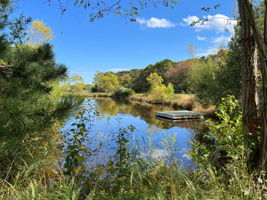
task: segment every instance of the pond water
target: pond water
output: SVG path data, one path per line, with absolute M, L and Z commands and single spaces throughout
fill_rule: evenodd
M 128 127 L 134 127 L 134 131 L 127 136 L 133 149 L 138 148 L 145 154 L 151 149 L 153 149 L 153 158 L 161 158 L 170 156 L 170 148 L 175 150 L 173 156 L 179 159 L 180 163 L 186 167 L 191 166 L 192 162 L 185 152 L 190 149 L 191 134 L 193 129 L 200 123 L 198 122 L 187 122 L 171 123 L 156 119 L 155 112 L 162 111 L 173 110 L 172 108 L 160 105 L 154 105 L 142 103 L 126 101 L 119 101 L 109 98 L 96 98 L 94 99 L 87 99 L 82 106 L 86 107 L 90 107 L 91 120 L 86 122 L 90 130 L 87 137 L 91 139 L 85 142 L 84 146 L 89 148 L 90 147 L 99 145 L 101 143 L 101 153 L 98 154 L 97 158 L 90 162 L 96 164 L 103 163 L 115 153 L 116 140 L 115 139 L 118 133 L 118 130 L 123 130 Z M 73 116 L 64 127 L 62 130 L 65 134 L 74 127 L 70 126 L 78 120 Z M 68 137 L 72 137 L 71 133 Z

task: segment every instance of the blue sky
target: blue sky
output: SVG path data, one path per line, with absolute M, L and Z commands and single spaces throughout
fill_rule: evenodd
M 52 42 L 54 46 L 57 62 L 64 64 L 68 67 L 70 74 L 77 73 L 83 77 L 87 83 L 91 83 L 96 71 L 116 71 L 135 68 L 143 68 L 150 64 L 166 59 L 178 61 L 190 58 L 191 56 L 187 49 L 188 44 L 193 44 L 196 48 L 196 56 L 204 56 L 216 52 L 219 46 L 226 45 L 233 32 L 233 27 L 236 22 L 227 18 L 233 18 L 234 12 L 234 0 L 180 0 L 174 9 L 162 7 L 154 8 L 146 8 L 141 12 L 141 16 L 137 16 L 137 22 L 131 22 L 123 17 L 111 15 L 105 17 L 92 23 L 89 22 L 88 12 L 80 8 L 73 8 L 69 2 L 68 11 L 62 16 L 56 4 L 48 5 L 47 0 L 20 0 L 16 10 L 17 13 L 22 13 L 35 19 L 43 20 L 46 24 L 52 28 L 55 38 Z M 190 24 L 194 20 L 205 17 L 210 20 L 202 26 L 198 25 L 191 27 Z M 201 8 L 215 5 L 221 3 L 220 8 L 209 12 L 202 11 Z

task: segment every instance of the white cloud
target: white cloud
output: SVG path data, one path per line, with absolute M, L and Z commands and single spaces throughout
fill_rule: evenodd
M 138 23 L 148 28 L 171 28 L 176 26 L 176 24 L 164 18 L 159 19 L 159 18 L 152 17 L 149 19 L 141 18 L 136 20 Z
M 181 19 L 183 20 L 183 24 L 182 22 L 181 25 L 186 25 L 184 26 L 189 25 L 190 25 L 194 22 L 196 22 L 200 20 L 201 19 L 196 16 L 189 16 L 186 18 Z
M 217 45 L 215 46 L 211 46 L 206 48 L 208 49 L 202 50 L 199 52 L 198 52 L 196 56 L 199 57 L 205 56 L 203 57 L 205 57 L 209 55 L 219 53 L 217 52 L 221 49 L 223 49 Z
M 122 71 L 128 71 L 130 69 L 122 68 L 113 68 L 108 71 L 111 71 L 115 73 Z
M 237 20 L 229 18 L 229 17 L 222 14 L 215 14 L 217 15 L 213 15 L 203 16 L 204 21 L 202 21 L 196 16 L 188 16 L 187 18 L 183 18 L 183 22 L 182 25 L 190 25 L 194 24 L 193 28 L 198 32 L 204 30 L 214 30 L 218 32 L 223 32 L 227 30 L 228 31 L 232 34 L 234 33 L 234 27 L 237 23 Z M 195 23 L 198 22 L 200 23 Z
M 197 40 L 202 41 L 206 40 L 206 37 L 198 36 L 197 35 Z
M 231 36 L 227 36 L 223 35 L 212 39 L 212 42 L 216 44 L 229 44 L 227 43 L 231 40 Z

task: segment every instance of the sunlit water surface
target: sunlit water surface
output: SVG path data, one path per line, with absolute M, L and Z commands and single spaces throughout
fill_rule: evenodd
M 160 111 L 174 110 L 170 107 L 125 101 L 116 101 L 110 98 L 97 98 L 93 99 L 89 99 L 84 102 L 83 106 L 87 107 L 91 107 L 90 112 L 92 120 L 87 122 L 90 129 L 88 136 L 88 140 L 85 146 L 92 149 L 101 143 L 101 147 L 96 157 L 90 160 L 89 165 L 102 164 L 112 157 L 116 151 L 115 149 L 116 145 L 115 139 L 119 129 L 123 129 L 132 126 L 136 129 L 128 137 L 131 149 L 140 149 L 144 155 L 150 153 L 153 158 L 157 159 L 166 158 L 170 156 L 174 156 L 178 159 L 180 163 L 186 167 L 190 167 L 193 163 L 187 155 L 186 151 L 190 151 L 190 144 L 192 132 L 199 122 L 187 122 L 171 123 L 156 119 L 155 112 Z M 77 121 L 73 116 L 63 128 L 62 130 L 63 134 L 69 133 L 73 123 Z M 99 113 L 96 115 L 92 113 Z

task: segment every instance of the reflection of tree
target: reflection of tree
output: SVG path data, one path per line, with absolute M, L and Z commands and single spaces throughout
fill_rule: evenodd
M 106 115 L 110 116 L 114 116 L 119 112 L 119 108 L 120 108 L 114 100 L 110 98 L 98 98 L 100 99 L 96 99 L 96 106 L 95 104 L 96 108 L 95 107 L 97 113 L 98 111 L 100 118 L 102 118 Z
M 156 119 L 155 114 L 155 112 L 162 111 L 170 110 L 171 108 L 166 106 L 158 105 L 142 104 L 138 102 L 125 101 L 119 100 L 121 101 L 116 101 L 110 98 L 97 98 L 96 101 L 96 111 L 99 112 L 100 116 L 104 118 L 105 115 L 114 116 L 119 113 L 125 114 L 129 114 L 135 117 L 139 117 L 147 123 L 152 126 L 154 126 L 161 129 L 168 129 L 173 127 L 177 125 L 175 124 L 169 123 Z

